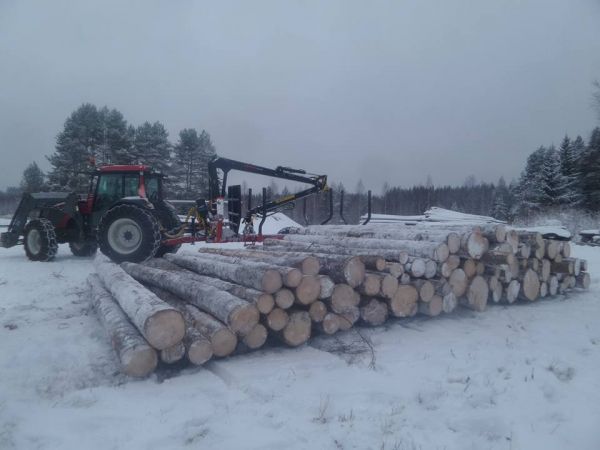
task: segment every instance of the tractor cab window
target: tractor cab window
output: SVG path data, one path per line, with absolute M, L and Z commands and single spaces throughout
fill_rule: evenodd
M 126 197 L 138 196 L 139 175 L 137 174 L 128 174 L 124 175 L 124 191 L 123 196 Z
M 160 193 L 159 178 L 156 176 L 145 176 L 145 189 L 147 198 L 152 201 L 156 200 L 160 198 Z
M 123 178 L 122 174 L 102 174 L 99 179 L 94 209 L 101 209 L 109 207 L 114 202 L 122 198 L 123 186 Z

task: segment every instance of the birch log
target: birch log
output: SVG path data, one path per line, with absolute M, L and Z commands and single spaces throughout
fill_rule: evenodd
M 317 275 L 321 266 L 317 257 L 303 253 L 264 251 L 253 249 L 228 249 L 204 247 L 199 250 L 199 252 L 235 258 L 242 260 L 248 259 L 273 265 L 283 266 L 296 268 L 301 270 L 304 275 Z
M 221 322 L 210 315 L 205 313 L 194 306 L 187 304 L 185 307 L 193 322 L 194 327 L 198 330 L 200 334 L 209 340 L 214 355 L 218 357 L 224 357 L 230 355 L 235 349 L 237 345 L 237 338 L 235 334 Z
M 116 353 L 120 363 L 121 369 L 125 374 L 136 377 L 143 377 L 153 372 L 157 365 L 158 360 L 156 352 L 143 338 L 135 327 L 130 323 L 125 314 L 106 289 L 97 275 L 90 275 L 87 281 L 90 291 L 91 303 L 104 329 L 110 340 L 111 345 Z
M 258 268 L 254 265 L 234 264 L 202 258 L 195 256 L 188 256 L 172 254 L 166 254 L 164 258 L 180 266 L 200 274 L 218 278 L 258 290 L 272 294 L 278 291 L 283 286 L 282 277 L 280 271 L 261 264 Z
M 226 324 L 235 332 L 243 336 L 251 330 L 259 321 L 259 312 L 255 306 L 246 301 L 214 287 L 207 285 L 187 276 L 183 273 L 164 271 L 133 263 L 123 263 L 122 268 L 139 281 L 164 289 L 176 295 L 220 320 Z
M 182 340 L 185 334 L 185 324 L 181 313 L 164 302 L 125 272 L 121 267 L 103 258 L 96 258 L 95 265 L 97 273 L 104 285 L 126 314 L 150 345 L 159 350 L 170 347 Z

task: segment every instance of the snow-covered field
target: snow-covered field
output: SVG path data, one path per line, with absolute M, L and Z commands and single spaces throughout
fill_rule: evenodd
M 92 269 L 91 260 L 72 257 L 67 246 L 61 246 L 56 262 L 47 263 L 28 262 L 21 247 L 0 251 L 0 449 L 176 449 L 180 448 L 233 449 L 596 449 L 600 448 L 600 283 L 600 248 L 575 247 L 576 256 L 588 258 L 593 278 L 591 291 L 526 305 L 492 306 L 483 314 L 464 311 L 435 319 L 395 321 L 380 329 L 352 331 L 333 338 L 319 339 L 299 349 L 271 348 L 251 354 L 213 362 L 204 368 L 165 369 L 145 380 L 132 380 L 119 375 L 112 349 L 89 308 L 83 281 Z M 194 251 L 198 247 L 188 246 L 182 251 Z M 364 339 L 372 342 L 373 354 Z

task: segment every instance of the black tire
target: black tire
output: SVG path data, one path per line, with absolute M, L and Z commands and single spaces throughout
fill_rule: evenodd
M 58 245 L 54 227 L 50 221 L 41 217 L 40 219 L 31 220 L 26 226 L 24 232 L 24 245 L 27 258 L 33 261 L 41 261 L 45 262 L 50 261 L 55 257 L 58 249 Z
M 101 252 L 117 263 L 125 261 L 136 262 L 142 262 L 154 257 L 160 245 L 161 239 L 159 224 L 155 217 L 150 212 L 138 206 L 126 204 L 110 208 L 101 218 L 98 229 L 98 242 Z
M 159 218 L 160 223 L 163 229 L 170 233 L 176 233 L 180 228 L 182 224 L 175 210 L 170 207 L 170 205 L 166 205 L 165 207 L 160 209 L 156 214 Z M 156 253 L 156 257 L 161 257 L 168 253 L 175 253 L 181 248 L 181 243 L 173 246 L 161 245 Z
M 74 256 L 81 257 L 88 257 L 93 255 L 96 253 L 98 246 L 96 241 L 90 240 L 86 240 L 82 241 L 77 241 L 69 242 L 70 249 Z

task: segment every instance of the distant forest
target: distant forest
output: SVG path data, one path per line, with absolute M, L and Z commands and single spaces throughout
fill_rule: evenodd
M 407 215 L 421 214 L 430 207 L 437 206 L 463 212 L 490 216 L 511 222 L 533 222 L 544 216 L 574 221 L 573 217 L 586 217 L 593 222 L 600 210 L 600 127 L 595 127 L 586 142 L 580 135 L 573 139 L 566 135 L 559 146 L 541 146 L 530 154 L 519 178 L 509 183 L 502 178 L 495 183 L 480 182 L 470 175 L 461 186 L 435 186 L 430 181 L 425 185 L 406 187 L 385 184 L 383 192 L 372 192 L 372 212 L 377 213 Z M 145 163 L 157 168 L 168 175 L 167 194 L 169 198 L 192 199 L 207 196 L 207 162 L 216 155 L 216 149 L 207 130 L 181 129 L 176 143 L 171 143 L 164 125 L 159 122 L 146 122 L 136 127 L 128 123 L 119 111 L 84 103 L 66 119 L 63 129 L 58 133 L 54 152 L 46 157 L 52 168 L 45 174 L 34 161 L 25 169 L 20 186 L 12 187 L 0 192 L 0 214 L 10 214 L 16 207 L 22 192 L 61 190 L 83 192 L 87 190 L 87 177 L 84 173 L 92 168 L 92 161 L 99 165 L 106 163 L 118 164 Z M 344 191 L 344 217 L 348 223 L 357 223 L 361 215 L 367 213 L 367 192 L 361 181 L 352 189 L 347 189 L 339 183 L 332 183 L 334 210 L 333 224 L 342 222 L 339 214 L 342 191 Z M 300 202 L 284 212 L 300 224 L 322 222 L 329 214 L 328 193 L 323 193 Z M 289 193 L 285 187 L 280 189 L 275 181 L 271 181 L 268 190 L 268 198 Z M 595 84 L 594 98 L 600 116 L 600 85 Z M 261 196 L 256 194 L 252 199 L 255 206 L 261 202 Z

